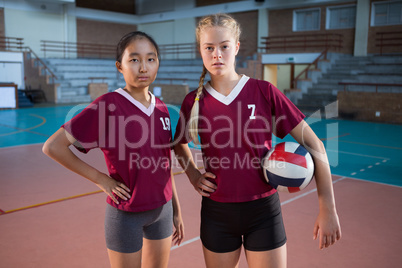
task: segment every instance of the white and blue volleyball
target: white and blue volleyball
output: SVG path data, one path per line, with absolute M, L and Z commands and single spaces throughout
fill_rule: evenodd
M 262 160 L 262 164 L 264 175 L 266 180 L 271 186 L 279 191 L 291 193 L 297 192 L 305 188 L 311 181 L 314 174 L 314 163 L 310 153 L 300 144 L 293 142 L 282 142 L 273 147 Z

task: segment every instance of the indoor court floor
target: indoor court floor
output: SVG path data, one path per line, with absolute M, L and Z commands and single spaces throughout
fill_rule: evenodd
M 70 118 L 86 105 L 42 107 L 0 111 L 0 268 L 41 267 L 89 267 L 110 267 L 105 247 L 103 226 L 106 195 L 93 184 L 62 167 L 42 153 L 41 148 L 46 139 Z M 318 250 L 318 242 L 312 239 L 314 222 L 318 212 L 317 194 L 314 182 L 301 192 L 290 194 L 280 193 L 283 214 L 288 240 L 288 267 L 303 268 L 319 267 L 332 268 L 336 267 L 367 268 L 399 267 L 402 262 L 402 156 L 402 125 L 398 125 L 319 118 L 307 118 L 307 121 L 326 146 L 332 172 L 336 202 L 342 230 L 342 239 L 333 246 L 324 250 Z M 200 198 L 175 161 L 174 170 L 176 183 L 181 203 L 185 227 L 185 239 L 180 247 L 172 246 L 169 267 L 188 268 L 205 267 L 199 238 Z M 102 153 L 98 150 L 94 150 L 85 155 L 75 151 L 80 157 L 101 170 L 106 171 Z M 171 106 L 172 127 L 176 125 L 178 108 Z M 198 166 L 202 167 L 200 151 L 193 147 Z M 247 267 L 245 256 L 242 252 L 239 268 Z M 283 141 L 274 137 L 273 144 Z

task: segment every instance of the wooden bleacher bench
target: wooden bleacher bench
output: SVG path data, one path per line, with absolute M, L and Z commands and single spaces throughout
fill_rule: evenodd
M 91 83 L 95 82 L 93 81 L 96 80 L 102 80 L 102 83 L 104 83 L 104 80 L 108 78 L 106 77 L 89 77 L 87 78 L 91 80 Z

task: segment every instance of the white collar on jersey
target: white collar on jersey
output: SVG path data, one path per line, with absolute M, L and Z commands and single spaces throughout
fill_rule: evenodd
M 242 75 L 241 79 L 239 81 L 230 93 L 230 94 L 226 96 L 220 93 L 213 88 L 212 87 L 209 82 L 205 85 L 206 91 L 210 94 L 216 99 L 222 103 L 226 105 L 230 104 L 234 101 L 241 91 L 246 83 L 249 79 L 249 77 L 245 75 Z
M 128 100 L 144 113 L 148 116 L 150 117 L 154 110 L 156 101 L 155 100 L 155 96 L 150 92 L 148 92 L 151 97 L 151 103 L 147 109 L 142 103 L 141 103 L 132 97 L 131 95 L 121 88 L 118 89 L 114 91 L 120 94 Z

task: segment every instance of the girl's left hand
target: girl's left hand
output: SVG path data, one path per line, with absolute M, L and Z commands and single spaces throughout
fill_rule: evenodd
M 316 240 L 319 236 L 319 249 L 327 248 L 332 245 L 341 238 L 341 230 L 338 216 L 336 211 L 320 211 L 314 226 L 313 239 Z
M 183 241 L 184 235 L 184 226 L 183 221 L 181 215 L 174 215 L 173 219 L 173 223 L 175 228 L 175 231 L 173 235 L 173 239 L 172 240 L 174 245 L 176 245 L 180 246 L 181 242 Z

